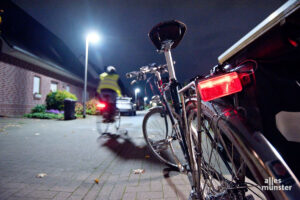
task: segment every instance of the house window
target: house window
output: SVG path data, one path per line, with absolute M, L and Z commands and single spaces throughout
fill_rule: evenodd
M 70 92 L 70 86 L 68 85 L 66 85 L 66 91 L 69 92 Z
M 40 77 L 34 76 L 33 83 L 33 94 L 38 93 L 36 94 L 40 94 L 41 93 L 40 88 Z
M 50 91 L 55 92 L 57 91 L 58 83 L 56 82 L 51 82 L 50 89 Z

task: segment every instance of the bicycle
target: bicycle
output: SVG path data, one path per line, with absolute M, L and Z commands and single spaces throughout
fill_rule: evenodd
M 193 81 L 179 91 L 183 103 L 185 101 L 183 93 L 189 90 L 194 91 L 195 95 L 188 106 L 185 109 L 185 103 L 182 104 L 184 113 L 185 132 L 192 169 L 196 185 L 195 199 L 253 199 L 254 197 L 260 199 L 297 199 L 300 195 L 300 186 L 297 178 L 281 156 L 264 135 L 262 131 L 261 125 L 258 121 L 260 117 L 260 113 L 256 111 L 257 106 L 255 102 L 256 81 L 255 77 L 258 64 L 257 60 L 247 59 L 239 60 L 241 55 L 236 55 L 236 49 L 232 49 L 235 55 L 231 52 L 220 57 L 221 63 L 212 69 L 209 75 L 196 77 Z M 274 26 L 284 19 L 288 21 L 287 17 L 291 19 L 295 19 L 296 14 L 292 15 L 299 6 L 299 1 L 289 1 L 278 10 L 285 13 L 285 15 L 273 22 Z M 291 42 L 283 48 L 293 48 Z M 224 57 L 228 59 L 228 54 L 232 56 L 228 62 L 225 62 Z M 276 12 L 272 15 L 278 15 L 282 13 Z M 268 34 L 275 34 L 274 30 Z
M 133 83 L 137 81 L 141 81 L 145 80 L 149 85 L 153 94 L 155 94 L 154 88 L 159 89 L 158 95 L 155 95 L 155 98 L 158 105 L 150 109 L 144 117 L 142 127 L 143 131 L 143 135 L 147 145 L 150 151 L 157 159 L 171 167 L 179 168 L 179 169 L 183 170 L 183 163 L 185 163 L 184 155 L 181 150 L 182 143 L 179 124 L 181 119 L 175 111 L 171 104 L 169 104 L 166 95 L 166 93 L 169 89 L 171 87 L 170 82 L 163 83 L 162 76 L 163 74 L 168 73 L 168 65 L 157 65 L 154 63 L 149 65 L 141 67 L 139 71 L 135 71 L 127 73 L 126 76 L 128 78 L 134 78 Z M 154 81 L 155 87 L 151 84 L 151 81 Z
M 237 93 L 241 89 L 237 89 L 230 94 L 226 94 L 226 96 L 235 99 L 232 105 L 216 96 L 208 102 L 204 90 L 206 83 L 216 84 L 226 77 L 229 81 L 223 84 L 230 89 L 237 86 L 230 86 L 228 82 L 236 81 L 240 81 L 239 77 L 241 68 L 228 71 L 224 71 L 216 74 L 212 73 L 205 77 L 199 77 L 179 91 L 180 94 L 188 89 L 193 88 L 196 92 L 196 98 L 187 106 L 184 119 L 187 126 L 186 133 L 188 150 L 192 161 L 192 171 L 196 171 L 197 197 L 212 199 L 218 198 L 233 199 L 253 198 L 255 196 L 260 199 L 286 199 L 296 199 L 300 193 L 299 181 L 282 158 L 261 132 L 250 126 L 249 122 L 246 118 L 246 111 L 241 104 L 237 104 L 238 95 Z M 265 180 L 280 180 L 276 187 L 281 188 L 286 187 L 286 192 L 279 189 L 275 191 L 261 190 L 269 187 Z M 247 190 L 252 192 L 252 197 L 246 194 Z M 253 80 L 253 70 L 248 76 Z M 240 86 L 245 87 L 244 83 L 239 82 Z M 217 89 L 213 87 L 210 89 Z
M 228 65 L 224 62 L 214 67 L 209 75 L 196 77 L 193 81 L 179 91 L 181 102 L 182 120 L 181 131 L 184 135 L 182 142 L 188 147 L 182 151 L 188 154 L 188 164 L 191 180 L 192 191 L 190 197 L 192 199 L 252 199 L 256 198 L 263 199 L 297 199 L 300 195 L 299 181 L 283 159 L 262 133 L 260 124 L 255 122 L 260 116 L 256 109 L 255 100 L 255 74 L 257 67 L 257 61 L 245 59 L 237 63 L 232 60 L 235 65 Z M 174 21 L 157 24 L 151 31 L 149 35 L 157 50 L 165 53 L 168 62 L 171 56 L 169 50 L 176 47 L 181 40 L 186 28 L 182 22 Z M 287 16 L 295 17 L 300 15 L 291 15 L 299 5 L 299 1 L 287 2 L 280 10 L 280 14 L 286 13 L 275 20 L 276 25 Z M 183 94 L 190 89 L 196 95 L 187 97 Z M 298 47 L 291 41 L 288 48 Z M 166 44 L 169 48 L 165 48 Z

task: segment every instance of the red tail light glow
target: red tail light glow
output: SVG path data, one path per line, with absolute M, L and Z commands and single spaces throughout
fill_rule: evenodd
M 291 39 L 288 39 L 288 40 L 292 46 L 297 47 L 298 45 L 299 44 L 295 41 Z
M 106 106 L 106 104 L 101 102 L 100 101 L 97 105 L 97 108 L 101 110 L 105 108 Z
M 201 97 L 203 101 L 208 101 L 212 100 L 232 94 L 242 91 L 242 87 L 241 82 L 237 73 L 238 72 L 233 72 L 227 74 L 205 80 L 198 83 L 198 89 L 200 93 Z

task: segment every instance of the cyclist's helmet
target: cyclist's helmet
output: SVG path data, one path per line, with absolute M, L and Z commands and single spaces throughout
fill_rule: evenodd
M 106 71 L 107 73 L 111 74 L 112 73 L 116 73 L 116 68 L 113 66 L 107 66 Z

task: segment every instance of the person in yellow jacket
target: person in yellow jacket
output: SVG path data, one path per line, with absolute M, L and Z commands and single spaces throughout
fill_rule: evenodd
M 107 66 L 106 71 L 106 72 L 101 73 L 99 76 L 100 80 L 99 85 L 97 91 L 99 95 L 101 101 L 104 101 L 113 105 L 111 116 L 113 116 L 115 112 L 116 106 L 116 100 L 117 96 L 121 97 L 122 95 L 122 91 L 124 91 L 124 87 L 120 79 L 118 74 L 116 72 L 116 68 L 113 66 Z

